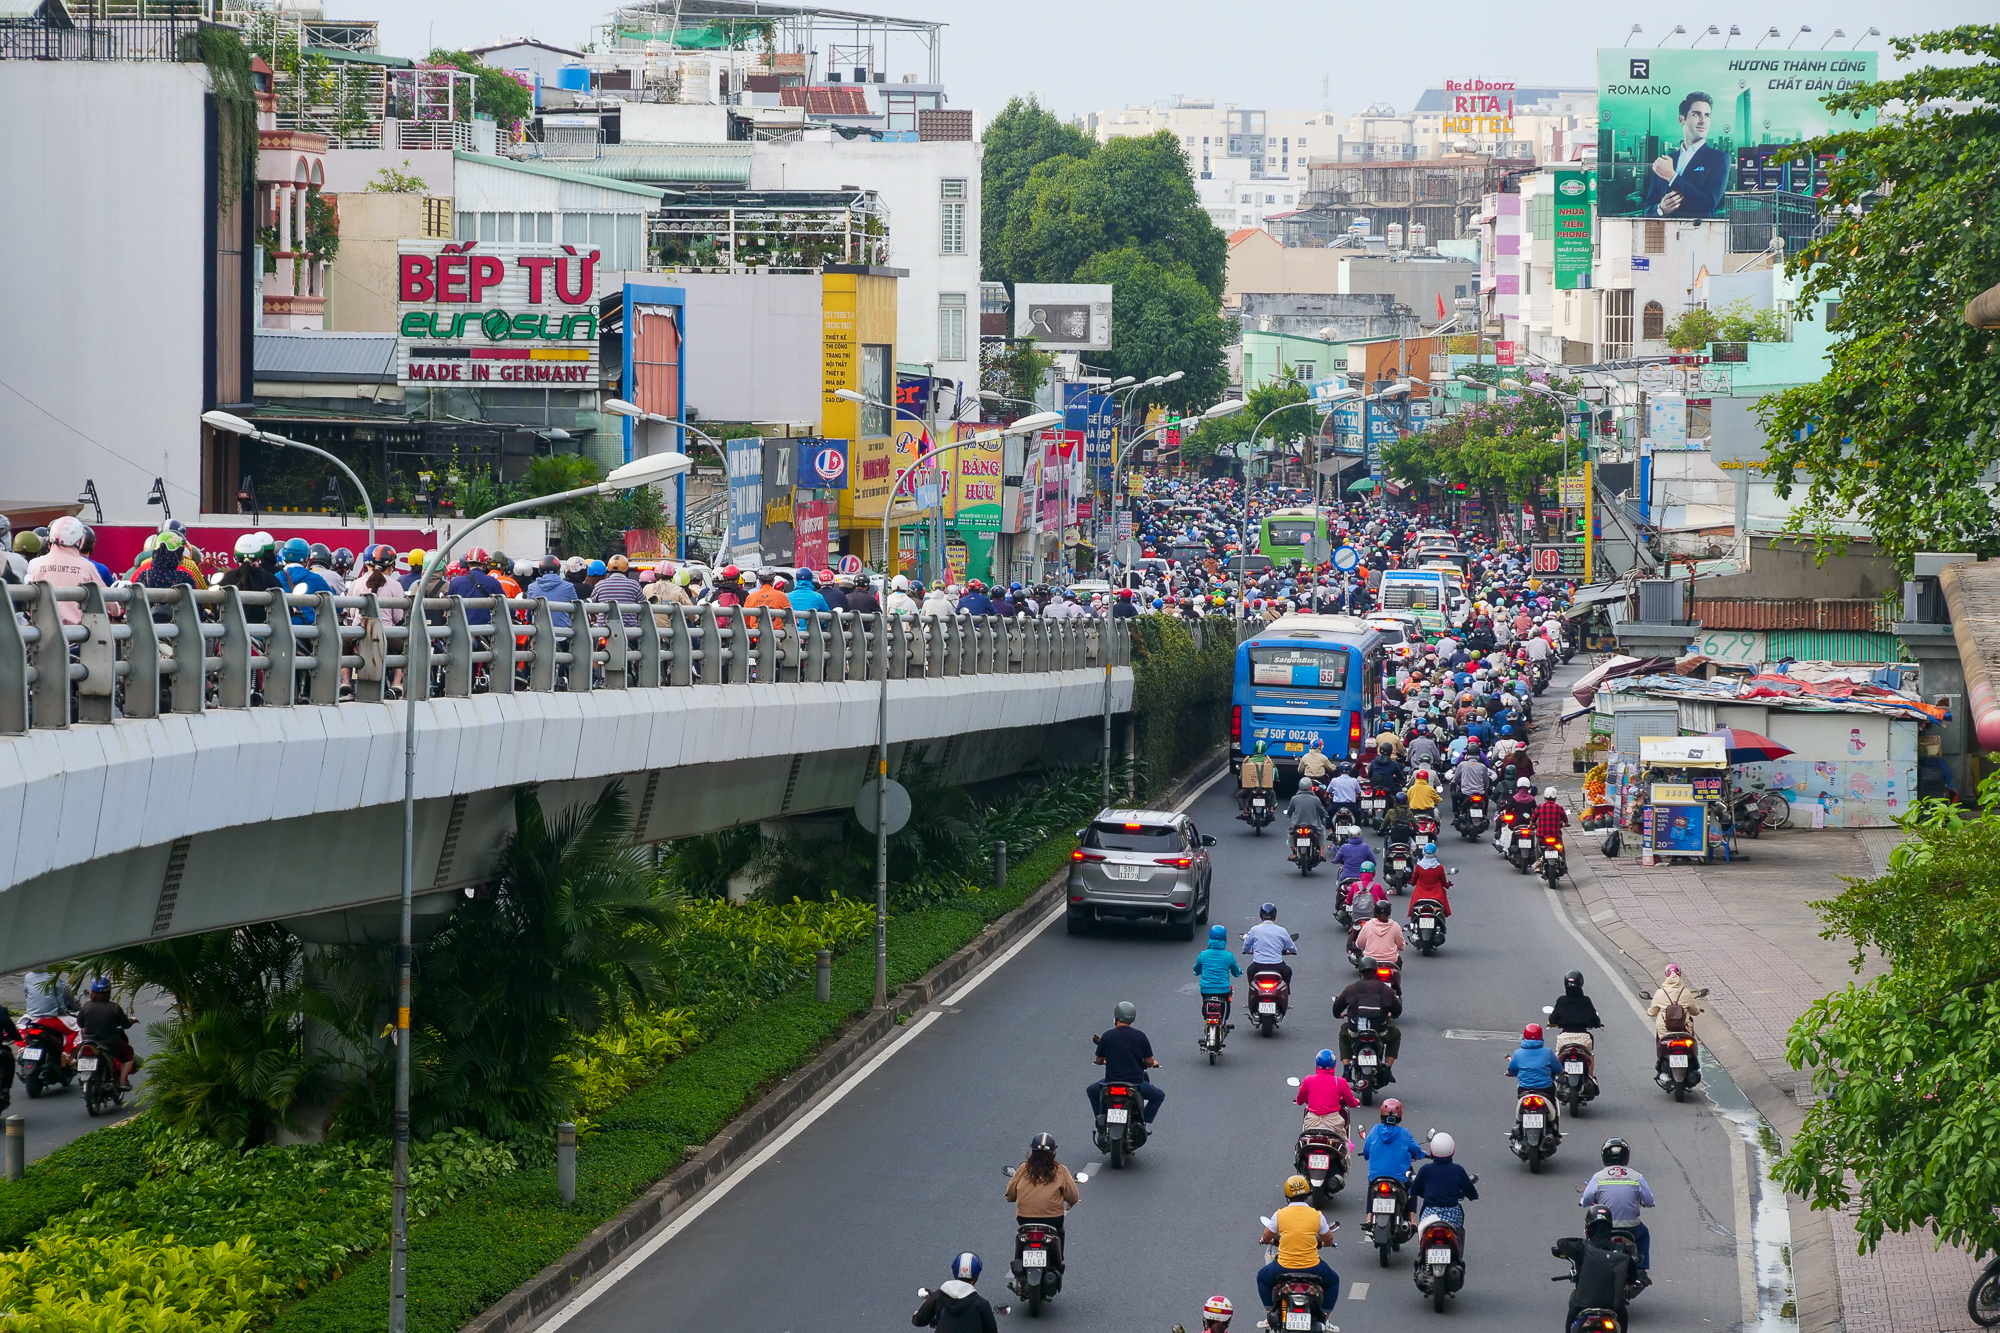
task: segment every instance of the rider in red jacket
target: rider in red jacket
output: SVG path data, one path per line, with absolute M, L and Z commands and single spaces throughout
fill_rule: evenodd
M 1445 868 L 1435 855 L 1435 844 L 1426 844 L 1413 875 L 1410 898 L 1412 905 L 1421 900 L 1432 899 L 1440 903 L 1447 919 L 1451 914 L 1448 892 L 1450 883 Z

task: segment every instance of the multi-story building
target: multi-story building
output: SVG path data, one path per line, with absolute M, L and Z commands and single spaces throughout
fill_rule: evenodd
M 1219 107 L 1212 99 L 1177 97 L 1159 105 L 1136 104 L 1119 111 L 1093 113 L 1084 117 L 1084 127 L 1102 143 L 1118 137 L 1146 137 L 1164 130 L 1173 133 L 1186 153 L 1198 196 L 1215 223 L 1224 230 L 1264 226 L 1269 219 L 1296 210 L 1305 190 L 1308 154 L 1332 148 L 1331 128 L 1337 117 L 1325 112 L 1251 110 L 1230 102 Z

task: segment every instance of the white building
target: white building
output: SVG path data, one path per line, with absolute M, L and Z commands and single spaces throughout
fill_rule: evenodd
M 1201 203 L 1223 230 L 1265 226 L 1266 219 L 1296 210 L 1306 189 L 1308 155 L 1328 155 L 1336 145 L 1335 114 L 1313 111 L 1266 111 L 1182 96 L 1160 105 L 1139 104 L 1085 116 L 1084 127 L 1102 143 L 1121 137 L 1146 137 L 1166 129 L 1181 141 Z

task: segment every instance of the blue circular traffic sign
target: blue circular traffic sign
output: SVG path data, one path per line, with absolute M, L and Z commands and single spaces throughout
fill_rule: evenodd
M 1359 566 L 1360 560 L 1359 554 L 1352 546 L 1344 545 L 1333 551 L 1332 562 L 1335 567 L 1343 572 L 1352 570 Z

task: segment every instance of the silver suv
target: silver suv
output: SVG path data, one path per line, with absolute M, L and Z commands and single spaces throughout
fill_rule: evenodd
M 1077 834 L 1080 846 L 1073 851 L 1068 883 L 1068 933 L 1085 934 L 1095 922 L 1112 920 L 1155 921 L 1169 925 L 1178 939 L 1190 940 L 1209 915 L 1212 863 L 1207 850 L 1216 839 L 1200 834 L 1186 813 L 1154 810 L 1106 809 Z

